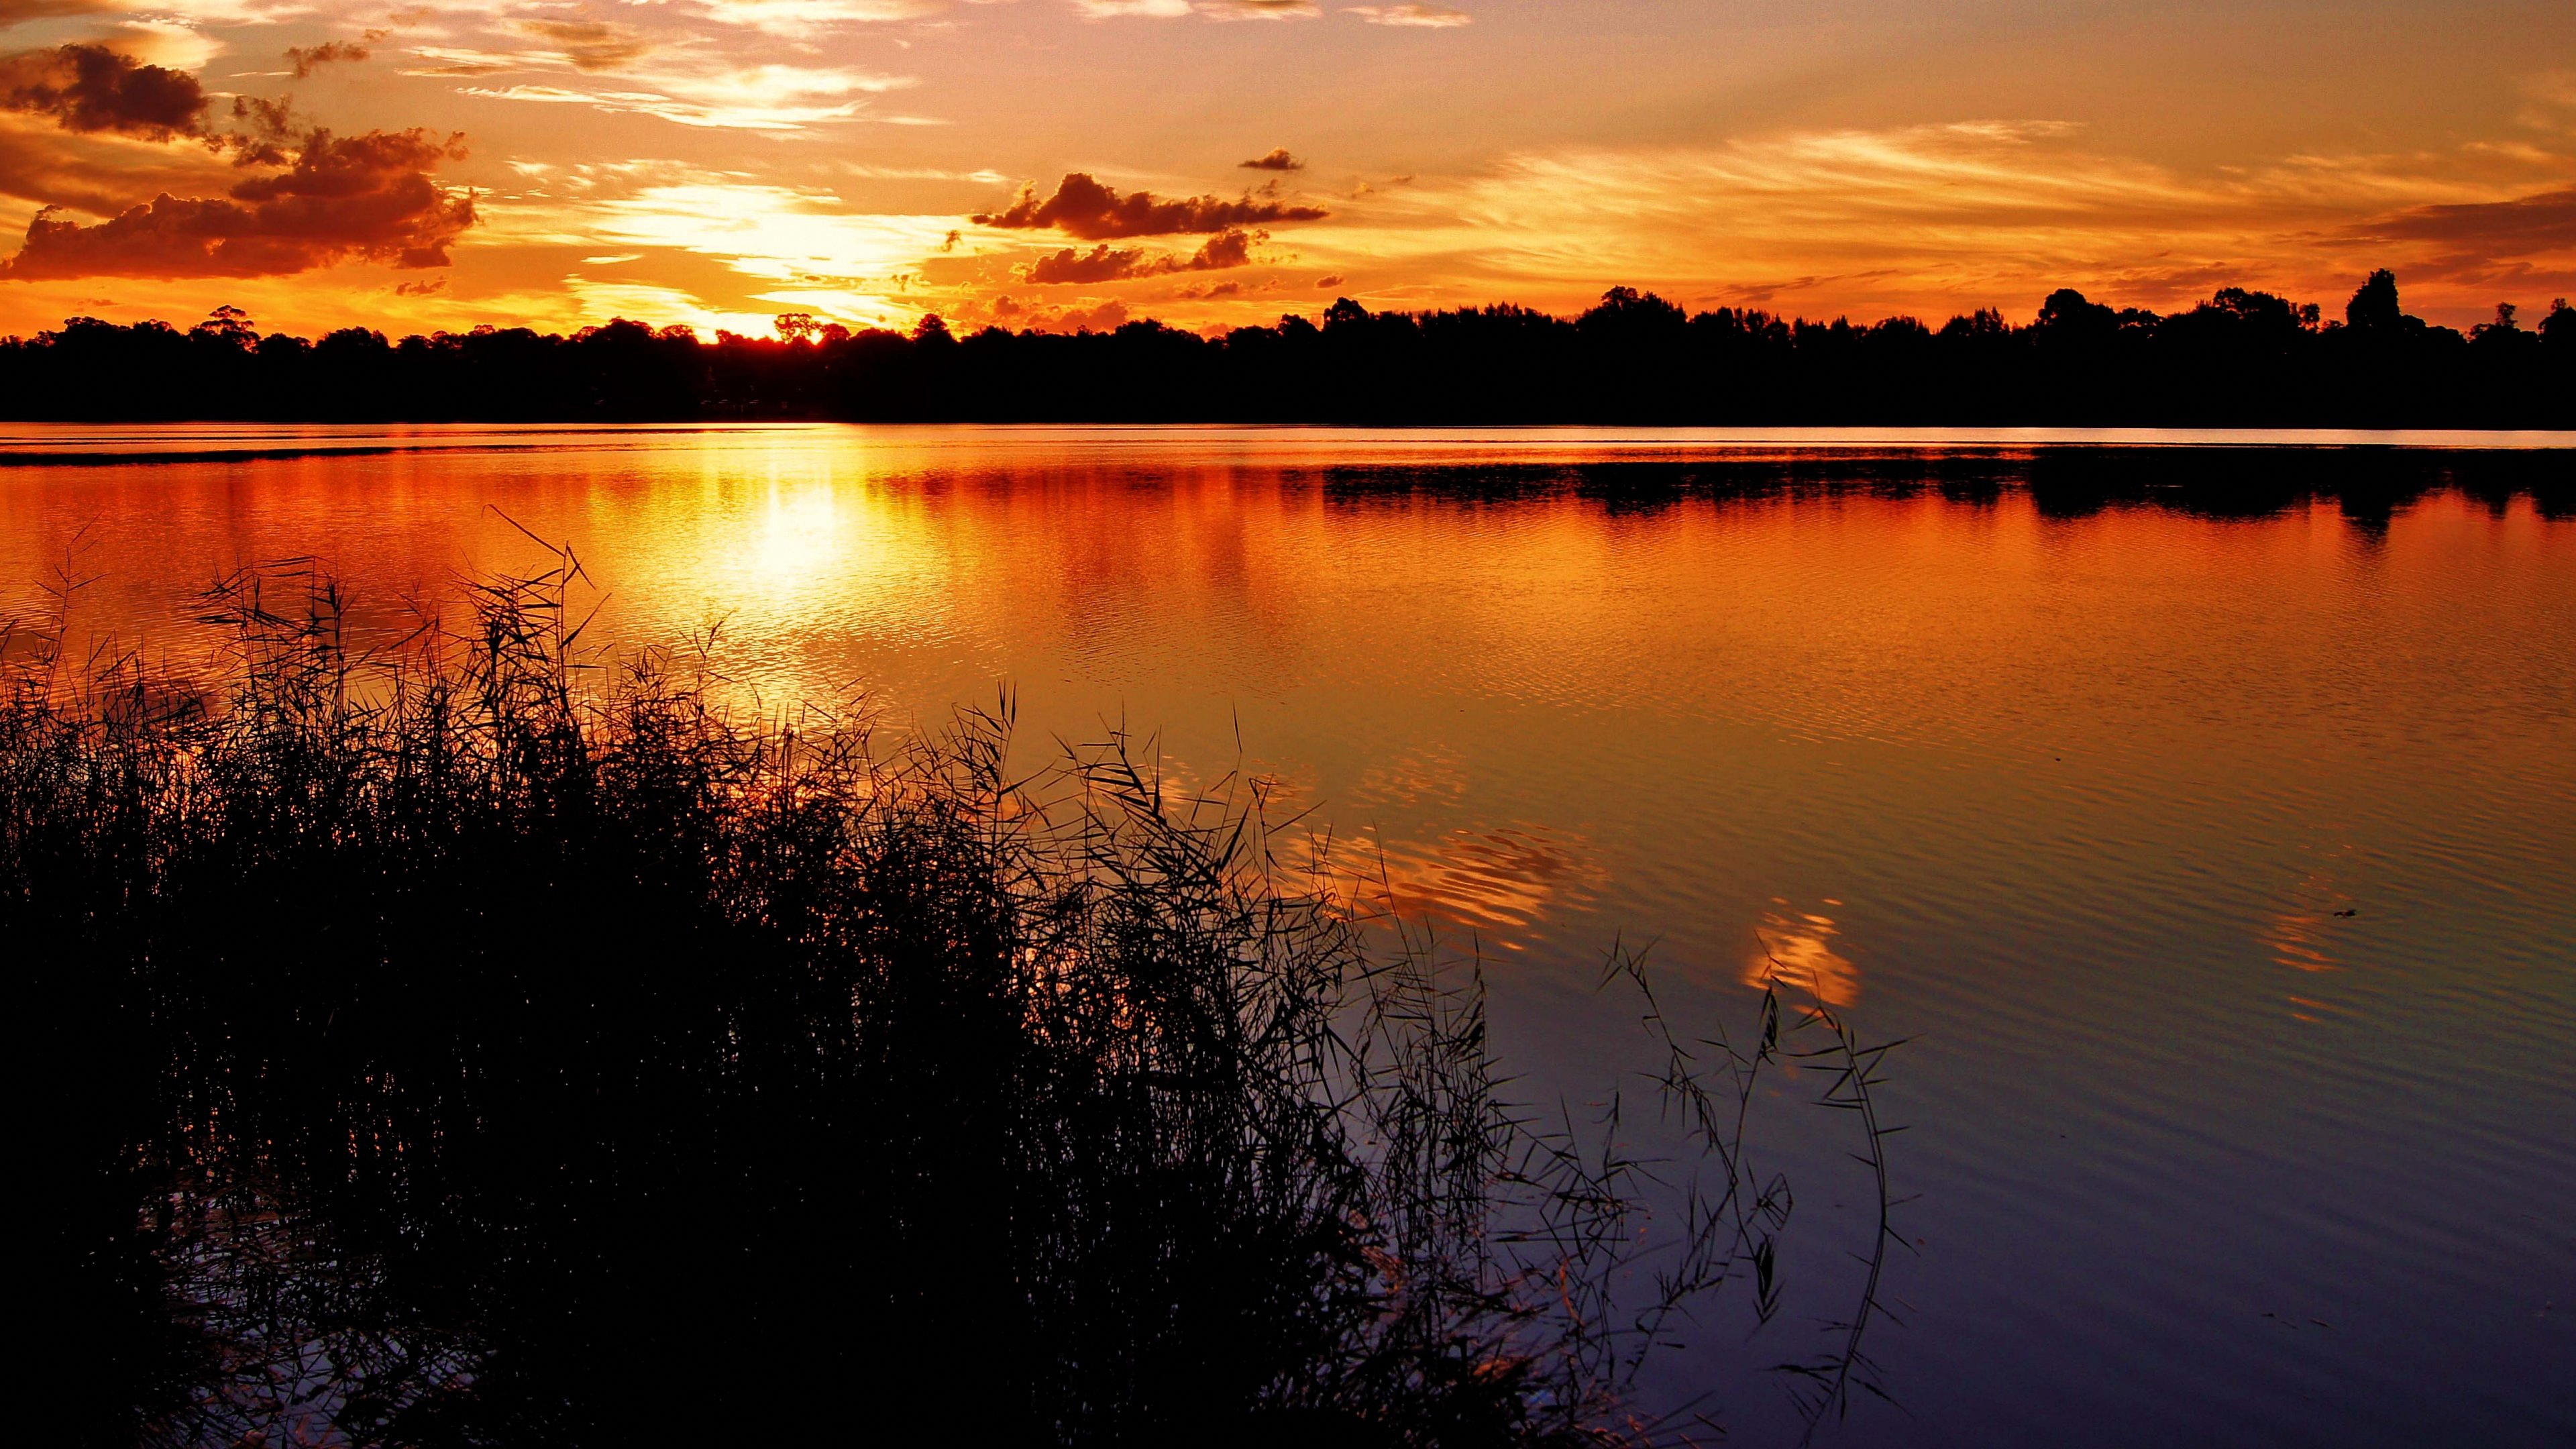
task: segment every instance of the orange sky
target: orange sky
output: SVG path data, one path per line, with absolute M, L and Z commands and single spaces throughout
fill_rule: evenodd
M 1744 302 L 1807 315 L 1940 315 L 1988 304 L 2025 319 L 2052 285 L 2166 310 L 2235 280 L 2338 306 L 2370 266 L 2396 267 L 2411 311 L 2456 324 L 2576 292 L 2576 5 L 2553 3 L 2105 3 L 2101 0 L 1487 0 L 1347 6 L 1324 0 L 697 0 L 399 5 L 272 0 L 0 0 L 0 253 L 17 253 L 47 206 L 43 239 L 0 265 L 0 332 L 29 333 L 73 314 L 192 321 L 220 303 L 244 306 L 264 328 L 570 326 L 617 316 L 755 331 L 781 310 L 897 326 L 933 309 L 966 324 L 1097 325 L 1148 314 L 1189 327 L 1263 322 L 1349 294 L 1376 308 L 1513 301 L 1569 311 L 1614 282 L 1654 288 L 1692 307 Z M 138 62 L 194 76 L 205 106 L 182 108 Z

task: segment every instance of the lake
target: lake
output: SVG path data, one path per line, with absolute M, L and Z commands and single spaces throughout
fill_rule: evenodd
M 2562 1444 L 2576 1440 L 2576 462 L 2576 437 L 2109 434 L 1926 431 L 261 427 L 0 427 L 0 617 L 41 621 L 70 577 L 70 627 L 184 671 L 205 647 L 199 593 L 230 569 L 307 557 L 357 590 L 360 616 L 389 632 L 478 573 L 532 570 L 569 543 L 592 581 L 593 638 L 614 649 L 697 640 L 745 707 L 860 699 L 897 733 L 1011 696 L 1026 765 L 1123 728 L 1184 785 L 1260 775 L 1409 915 L 1484 961 L 1500 1049 L 1531 1103 L 1592 1105 L 1642 1057 L 1633 1000 L 1598 988 L 1605 949 L 1645 941 L 1675 1012 L 1739 1018 L 1774 962 L 1895 1051 L 1881 1093 L 1902 1236 L 1866 1346 L 1886 1389 L 1818 1437 L 1853 1444 Z M 1671 1402 L 1701 1394 L 1743 1443 L 1794 1441 L 1798 1423 L 1771 1363 L 1812 1354 L 1821 1323 L 1847 1313 L 1877 1206 L 1848 1163 L 1849 1123 L 1783 1098 L 1758 1140 L 1798 1189 L 1786 1308 L 1770 1325 L 1709 1321 L 1651 1377 Z

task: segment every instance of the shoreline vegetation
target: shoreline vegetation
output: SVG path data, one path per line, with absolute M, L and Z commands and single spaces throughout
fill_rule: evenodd
M 45 628 L 11 631 L 0 714 L 0 926 L 20 1021 L 21 1174 L 42 1187 L 18 1289 L 35 1328 L 22 1430 L 49 1443 L 614 1444 L 883 1436 L 1063 1444 L 1615 1445 L 1675 1442 L 1708 1427 L 1692 1412 L 1652 1419 L 1630 1397 L 1642 1363 L 1685 1342 L 1736 1353 L 1712 1306 L 1766 1322 L 1781 1311 L 1788 1184 L 1756 1166 L 1746 1131 L 1786 1097 L 1821 1100 L 1879 1187 L 1866 1279 L 1783 1376 L 1815 1428 L 1874 1386 L 1861 1346 L 1893 1234 L 1873 1087 L 1881 1058 L 1826 1008 L 1765 991 L 1748 1041 L 1667 1020 L 1640 955 L 1613 948 L 1603 982 L 1637 1006 L 1643 1085 L 1594 1103 L 1519 1110 L 1488 1042 L 1475 961 L 1361 905 L 1302 822 L 1273 818 L 1258 780 L 1183 792 L 1115 737 L 1033 780 L 1007 775 L 1008 705 L 929 739 L 888 747 L 856 712 L 734 715 L 717 702 L 702 649 L 611 658 L 582 644 L 571 555 L 543 576 L 473 585 L 459 617 L 390 628 L 304 565 L 236 577 L 207 599 L 227 662 L 197 681 L 64 647 L 78 582 L 64 572 Z
M 1509 305 L 1447 311 L 1374 313 L 1345 297 L 1321 315 L 1204 336 L 1141 319 L 1105 333 L 1047 334 L 991 328 L 960 338 L 934 315 L 907 333 L 850 329 L 800 313 L 782 314 L 766 339 L 621 320 L 562 336 L 491 326 L 398 339 L 355 327 L 312 340 L 267 332 L 230 306 L 189 328 L 77 318 L 37 337 L 0 339 L 0 415 L 13 420 L 542 421 L 812 420 L 986 422 L 1605 423 L 1735 425 L 1911 424 L 2576 428 L 2576 311 L 2563 298 L 2528 326 L 2509 305 L 2466 333 L 2405 314 L 2393 274 L 2377 271 L 2330 317 L 2323 307 L 2233 286 L 2171 315 L 2100 305 L 2067 288 L 2050 295 L 2027 325 L 1988 309 L 1931 326 L 1912 318 L 1820 322 L 1731 307 L 1690 313 L 1655 295 L 1623 286 L 1574 319 Z

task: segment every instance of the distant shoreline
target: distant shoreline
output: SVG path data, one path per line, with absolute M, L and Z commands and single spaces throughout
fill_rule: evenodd
M 1022 438 L 1136 446 L 1214 438 L 1311 453 L 1279 461 L 1345 467 L 1739 465 L 1770 460 L 2025 462 L 2038 456 L 2153 454 L 2167 462 L 2295 453 L 2436 458 L 2448 455 L 2576 455 L 2576 429 L 2033 428 L 1714 428 L 1560 425 L 1181 423 L 844 423 L 826 420 L 605 423 L 360 422 L 312 423 L 207 419 L 105 423 L 64 419 L 0 421 L 0 468 L 210 464 L 443 453 L 518 453 L 588 451 L 677 439 L 802 437 L 947 441 L 982 447 Z M 1341 453 L 1383 444 L 1461 450 L 1454 462 L 1433 452 L 1390 459 Z M 66 430 L 70 437 L 10 435 L 12 427 Z M 80 434 L 102 427 L 153 430 L 91 439 Z M 200 427 L 229 430 L 220 441 L 191 436 Z
M 2114 311 L 2067 289 L 2051 294 L 2027 325 L 1987 309 L 1931 327 L 1913 318 L 1820 322 L 1731 307 L 1690 313 L 1650 293 L 1618 287 L 1573 319 L 1506 305 L 1444 312 L 1378 312 L 1344 298 L 1322 315 L 1205 336 L 1139 320 L 1105 333 L 980 332 L 959 338 L 933 315 L 908 333 L 846 329 L 797 312 L 780 316 L 774 339 L 616 321 L 563 336 L 491 327 L 399 339 L 352 327 L 315 340 L 259 331 L 235 308 L 189 328 L 77 318 L 32 339 L 0 339 L 0 416 L 84 421 L 559 422 L 1211 423 L 1348 426 L 2078 427 L 2576 429 L 2576 310 L 2561 302 L 2527 328 L 2509 310 L 2465 334 L 2402 313 L 2393 277 L 2378 272 L 2354 295 L 2340 322 L 2271 294 L 2228 286 L 2187 312 Z

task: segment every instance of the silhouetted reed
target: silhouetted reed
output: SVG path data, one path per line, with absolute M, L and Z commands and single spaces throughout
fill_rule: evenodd
M 570 555 L 541 577 L 477 585 L 461 618 L 363 645 L 336 585 L 290 568 L 231 579 L 211 600 L 233 652 L 214 689 L 160 683 L 137 659 L 68 656 L 60 629 L 18 639 L 0 723 L 0 915 L 17 1003 L 24 1196 L 36 1206 L 22 1426 L 72 1442 L 558 1444 L 916 1436 L 1026 1443 L 1606 1444 L 1667 1437 L 1627 1402 L 1638 1363 L 1731 1278 L 1771 1314 L 1785 1185 L 1757 1179 L 1740 1146 L 1757 1079 L 1782 1059 L 1777 999 L 1749 1050 L 1677 1033 L 1650 1011 L 1674 1160 L 1636 1156 L 1615 1121 L 1523 1120 L 1499 1096 L 1476 973 L 1398 923 L 1369 919 L 1245 781 L 1183 794 L 1115 738 L 1030 781 L 1006 774 L 1007 704 L 929 739 L 884 743 L 862 713 L 729 711 L 701 653 L 650 652 L 615 665 L 581 645 Z M 1811 1372 L 1818 1416 L 1840 1404 L 1854 1343 Z M 1856 1092 L 1875 1058 L 1813 1012 Z

